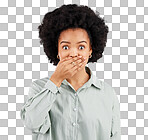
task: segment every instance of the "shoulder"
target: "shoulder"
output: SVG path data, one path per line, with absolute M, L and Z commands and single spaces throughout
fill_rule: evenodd
M 29 90 L 29 94 L 35 93 L 33 94 L 35 94 L 41 91 L 42 90 L 49 79 L 49 77 L 44 77 L 44 78 L 33 80 L 30 85 Z
M 95 75 L 95 82 L 96 86 L 100 88 L 102 90 L 100 91 L 107 95 L 114 96 L 116 94 L 114 89 L 111 85 L 106 82 L 101 80 L 97 77 Z
M 49 77 L 43 77 L 45 78 L 38 79 L 31 82 L 30 85 L 28 94 L 28 98 L 32 98 L 33 96 L 41 91 L 46 83 L 48 81 Z
M 34 88 L 38 88 L 38 90 L 41 90 L 45 85 L 49 79 L 49 77 L 42 77 L 44 78 L 34 80 L 33 82 L 32 80 L 31 86 L 36 87 Z
M 112 86 L 106 82 L 102 80 L 100 80 L 97 76 L 93 75 L 94 77 L 94 84 L 101 89 L 105 91 L 110 91 L 114 90 Z

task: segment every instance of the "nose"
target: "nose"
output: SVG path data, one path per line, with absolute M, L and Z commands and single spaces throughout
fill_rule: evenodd
M 69 55 L 70 57 L 75 58 L 73 57 L 78 57 L 79 55 L 79 51 L 78 53 L 77 48 L 74 47 L 70 50 Z
M 72 54 L 74 55 L 70 54 L 69 57 L 74 58 L 82 55 L 79 54 Z
M 78 55 L 71 56 L 70 54 L 70 57 L 74 58 L 78 56 Z
M 68 55 L 73 58 L 78 56 L 78 53 L 77 53 L 73 51 L 74 52 L 72 52 Z

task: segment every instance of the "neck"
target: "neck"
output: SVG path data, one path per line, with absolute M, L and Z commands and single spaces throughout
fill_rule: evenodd
M 83 70 L 82 68 L 82 70 L 77 72 L 76 74 L 71 77 L 66 79 L 71 85 L 80 85 L 86 82 L 89 78 L 89 74 L 85 71 L 85 66 Z

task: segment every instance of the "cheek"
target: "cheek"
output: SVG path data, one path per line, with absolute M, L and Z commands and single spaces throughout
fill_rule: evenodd
M 65 53 L 64 53 L 61 51 L 59 51 L 58 54 L 60 58 L 62 58 L 66 57 Z

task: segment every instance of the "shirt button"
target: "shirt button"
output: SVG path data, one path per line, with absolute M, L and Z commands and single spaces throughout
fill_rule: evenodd
M 72 110 L 76 111 L 78 109 L 75 108 Z
M 76 96 L 77 96 L 76 92 L 75 95 Z
M 74 122 L 73 125 L 74 126 L 77 124 Z

